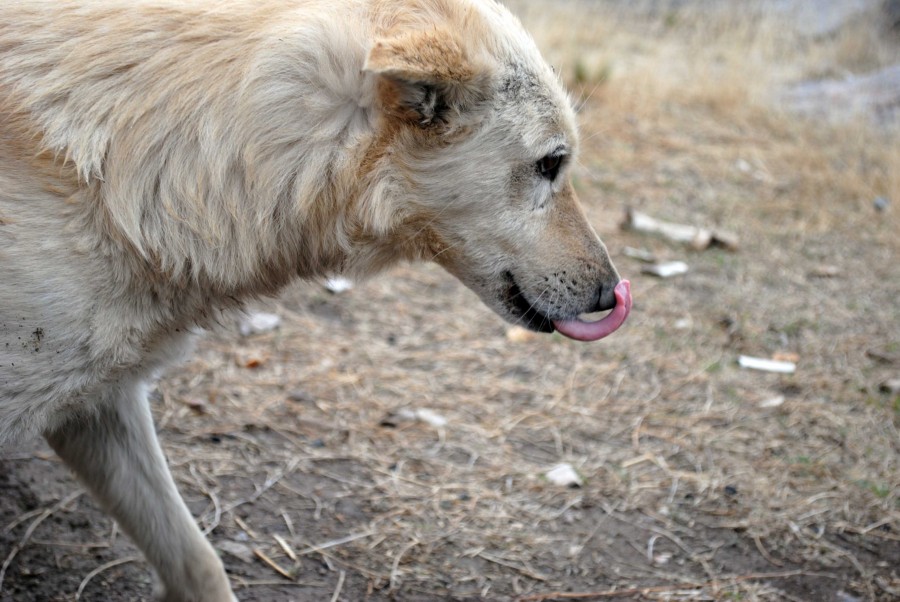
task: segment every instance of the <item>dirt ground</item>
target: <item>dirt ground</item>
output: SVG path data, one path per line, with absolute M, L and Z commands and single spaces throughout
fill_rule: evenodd
M 252 308 L 276 312 L 284 319 L 279 330 L 243 337 L 232 322 L 203 337 L 193 358 L 161 380 L 152 398 L 160 436 L 187 503 L 222 555 L 239 598 L 244 601 L 479 600 L 800 600 L 845 602 L 900 599 L 900 394 L 885 383 L 900 376 L 900 150 L 897 126 L 865 120 L 844 124 L 797 119 L 773 109 L 777 85 L 797 79 L 863 71 L 900 59 L 896 38 L 868 21 L 822 39 L 801 39 L 764 19 L 672 11 L 623 12 L 602 2 L 514 3 L 579 100 L 583 142 L 575 182 L 588 214 L 635 293 L 634 312 L 622 331 L 596 345 L 525 333 L 503 323 L 450 276 L 431 266 L 404 266 L 337 296 L 305 282 Z M 149 600 L 152 590 L 150 571 L 137 552 L 44 445 L 0 451 L 0 602 Z M 627 207 L 667 220 L 726 229 L 739 236 L 739 248 L 699 250 L 620 227 Z M 689 264 L 689 273 L 666 280 L 646 275 L 628 247 Z M 739 355 L 795 360 L 796 374 L 774 374 L 739 368 Z M 567 462 L 583 480 L 579 487 L 556 486 L 544 473 Z

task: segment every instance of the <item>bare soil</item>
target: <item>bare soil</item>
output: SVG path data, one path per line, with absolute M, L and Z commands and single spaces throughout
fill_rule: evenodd
M 242 338 L 230 322 L 202 339 L 192 360 L 167 375 L 152 395 L 159 434 L 183 494 L 226 563 L 239 599 L 248 601 L 473 600 L 799 600 L 843 602 L 900 599 L 900 397 L 882 384 L 900 377 L 900 156 L 896 132 L 859 123 L 825 126 L 777 114 L 725 83 L 663 85 L 670 48 L 696 49 L 696 30 L 683 34 L 669 15 L 616 20 L 614 32 L 585 10 L 581 27 L 609 37 L 607 53 L 618 61 L 609 72 L 563 55 L 563 74 L 581 99 L 582 152 L 575 183 L 591 220 L 606 242 L 621 273 L 633 281 L 635 308 L 624 330 L 597 344 L 579 344 L 555 335 L 531 335 L 504 324 L 450 276 L 431 266 L 404 266 L 337 296 L 306 282 L 255 306 L 283 316 L 280 330 Z M 151 600 L 152 575 L 138 553 L 44 445 L 0 452 L 0 602 Z M 739 250 L 695 250 L 619 227 L 628 206 L 674 222 L 719 226 L 740 235 Z M 689 273 L 665 281 L 644 274 L 626 246 L 689 263 Z M 740 354 L 797 361 L 793 376 L 743 370 L 735 362 Z M 572 465 L 585 481 L 579 488 L 555 486 L 543 474 L 563 461 Z M 551 27 L 526 10 L 519 7 L 531 27 Z M 554 36 L 537 36 L 552 57 Z M 657 64 L 655 72 L 618 65 Z M 872 206 L 878 195 L 889 201 L 884 211 Z M 836 39 L 818 57 L 833 57 Z M 427 409 L 447 421 L 431 423 Z

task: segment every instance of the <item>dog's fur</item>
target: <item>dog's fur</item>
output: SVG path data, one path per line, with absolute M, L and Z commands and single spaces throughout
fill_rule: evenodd
M 147 382 L 187 348 L 192 331 L 251 297 L 275 292 L 293 278 L 342 273 L 357 278 L 401 260 L 437 260 L 503 317 L 538 330 L 552 330 L 552 321 L 615 305 L 612 290 L 618 278 L 603 245 L 581 213 L 567 175 L 577 147 L 573 113 L 562 87 L 517 21 L 493 0 L 140 0 L 8 0 L 0 3 L 0 443 L 38 434 L 45 437 L 140 547 L 160 577 L 164 600 L 222 602 L 232 595 L 222 564 L 181 501 L 156 440 L 146 396 Z

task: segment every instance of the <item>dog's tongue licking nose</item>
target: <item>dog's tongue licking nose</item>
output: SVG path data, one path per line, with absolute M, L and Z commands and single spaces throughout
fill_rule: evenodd
M 630 281 L 622 280 L 616 285 L 614 292 L 616 300 L 616 306 L 608 315 L 595 322 L 588 322 L 578 319 L 552 322 L 558 332 L 570 338 L 581 341 L 595 341 L 607 336 L 615 331 L 623 324 L 630 312 L 633 302 L 630 289 Z

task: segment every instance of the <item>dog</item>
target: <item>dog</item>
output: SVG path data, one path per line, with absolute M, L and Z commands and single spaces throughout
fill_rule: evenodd
M 18 0 L 0 3 L 0 442 L 8 446 L 26 437 L 43 436 L 138 546 L 157 573 L 160 599 L 172 602 L 220 602 L 234 599 L 224 567 L 180 498 L 156 438 L 147 399 L 149 382 L 186 352 L 194 332 L 255 297 L 273 294 L 294 279 L 340 274 L 357 281 L 400 261 L 435 261 L 466 285 L 502 318 L 534 330 L 596 341 L 621 327 L 632 306 L 631 292 L 581 210 L 569 178 L 578 145 L 574 111 L 559 80 L 515 17 L 494 0 Z M 579 315 L 612 309 L 606 317 L 591 323 Z

